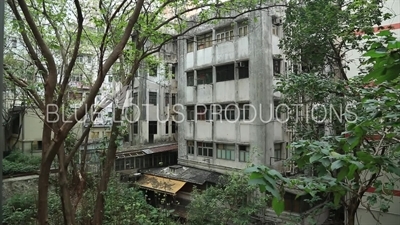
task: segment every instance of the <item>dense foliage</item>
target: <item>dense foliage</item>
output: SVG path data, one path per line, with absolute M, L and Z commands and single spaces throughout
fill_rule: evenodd
M 104 224 L 121 225 L 129 224 L 136 225 L 151 225 L 155 224 L 166 225 L 175 225 L 176 223 L 170 217 L 169 212 L 161 209 L 157 209 L 146 203 L 145 196 L 143 192 L 136 189 L 120 183 L 117 179 L 110 180 L 110 186 L 106 194 L 105 219 Z M 36 224 L 35 219 L 37 211 L 37 193 L 31 189 L 23 193 L 16 193 L 9 199 L 5 202 L 4 209 L 4 222 L 9 225 L 26 224 Z M 91 220 L 93 215 L 95 196 L 95 189 L 92 188 L 87 190 L 77 210 L 76 216 L 78 224 L 88 224 Z M 51 189 L 49 200 L 49 210 L 50 214 L 49 221 L 50 224 L 59 225 L 63 224 L 62 213 L 62 209 L 56 189 Z
M 39 170 L 40 162 L 40 157 L 34 156 L 30 156 L 21 152 L 22 151 L 14 150 L 10 155 L 6 156 L 3 160 L 3 175 L 11 175 L 20 173 L 35 172 Z
M 349 94 L 357 96 L 350 102 L 343 102 L 355 106 L 355 120 L 347 121 L 346 131 L 339 133 L 326 133 L 318 139 L 314 139 L 309 136 L 297 139 L 291 144 L 292 150 L 292 159 L 301 170 L 312 170 L 315 176 L 308 174 L 302 178 L 293 179 L 275 175 L 274 178 L 282 180 L 284 185 L 290 186 L 306 191 L 312 195 L 321 192 L 330 193 L 335 207 L 342 206 L 348 213 L 346 224 L 355 224 L 357 208 L 361 205 L 370 212 L 372 217 L 379 223 L 379 218 L 377 218 L 370 209 L 375 208 L 382 212 L 387 212 L 393 199 L 392 191 L 399 188 L 400 172 L 399 166 L 400 162 L 400 128 L 399 124 L 400 112 L 400 85 L 400 65 L 399 61 L 400 55 L 399 47 L 400 41 L 396 40 L 389 31 L 382 31 L 376 36 L 364 36 L 369 51 L 363 55 L 369 58 L 363 66 L 367 68 L 368 75 L 360 78 L 366 83 L 361 82 L 359 77 L 349 80 L 344 88 L 354 91 Z M 280 195 L 275 191 L 278 187 L 270 184 L 271 171 L 277 172 L 266 167 L 254 167 L 249 170 L 253 182 L 270 191 L 277 199 L 281 199 Z M 365 193 L 373 187 L 373 194 L 366 197 Z M 334 80 L 324 80 L 333 84 L 339 84 Z M 281 207 L 275 207 L 277 214 L 281 212 Z M 314 86 L 318 90 L 321 86 Z M 301 84 L 307 85 L 307 81 Z
M 195 189 L 192 193 L 192 201 L 188 207 L 188 223 L 191 225 L 200 225 L 207 224 L 211 225 L 230 224 L 234 225 L 251 224 L 256 216 L 268 203 L 269 196 L 260 196 L 251 200 L 249 197 L 254 196 L 257 187 L 248 185 L 248 177 L 241 174 L 233 174 L 227 177 L 228 178 L 216 186 L 210 187 L 203 191 Z

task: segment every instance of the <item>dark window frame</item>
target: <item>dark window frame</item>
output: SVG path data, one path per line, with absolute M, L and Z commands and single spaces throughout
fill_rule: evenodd
M 157 105 L 157 96 L 158 96 L 157 92 L 149 92 L 149 104 Z
M 234 72 L 235 74 L 235 65 L 233 64 L 224 64 L 226 65 L 221 65 L 216 67 L 216 82 L 221 82 L 230 81 L 235 79 Z
M 194 71 L 188 71 L 190 72 L 186 72 L 187 82 L 186 81 L 187 85 L 185 86 L 194 86 L 194 79 L 195 81 L 194 76 Z

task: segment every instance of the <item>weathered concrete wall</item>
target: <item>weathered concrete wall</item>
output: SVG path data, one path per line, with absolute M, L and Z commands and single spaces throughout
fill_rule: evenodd
M 31 191 L 37 190 L 38 180 L 39 175 L 34 175 L 30 176 L 26 176 L 22 177 L 10 178 L 3 180 L 3 195 L 2 197 L 3 203 L 12 196 L 16 194 L 21 194 L 26 192 Z

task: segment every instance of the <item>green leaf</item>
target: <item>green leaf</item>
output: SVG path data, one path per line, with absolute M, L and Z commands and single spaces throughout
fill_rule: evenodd
M 337 176 L 338 181 L 342 181 L 346 176 L 348 173 L 349 169 L 346 167 L 342 167 L 340 170 L 340 171 Z
M 272 207 L 277 215 L 280 216 L 283 211 L 284 211 L 285 205 L 283 200 L 282 199 L 274 198 L 273 197 L 272 203 Z
M 360 138 L 357 136 L 352 136 L 348 138 L 347 141 L 350 146 L 350 149 L 352 149 L 359 144 L 359 142 Z
M 351 164 L 349 167 L 349 168 L 347 176 L 348 179 L 351 180 L 354 178 L 355 171 L 357 170 L 357 166 L 355 164 Z
M 339 206 L 340 201 L 342 196 L 338 193 L 336 191 L 334 194 L 334 204 L 335 206 Z
M 320 159 L 325 155 L 319 154 L 321 153 L 317 153 L 313 155 L 310 157 L 310 158 L 309 162 L 312 163 L 313 163 L 318 160 Z
M 331 170 L 335 170 L 340 168 L 343 167 L 344 164 L 343 161 L 339 160 L 337 160 L 333 162 L 331 166 Z

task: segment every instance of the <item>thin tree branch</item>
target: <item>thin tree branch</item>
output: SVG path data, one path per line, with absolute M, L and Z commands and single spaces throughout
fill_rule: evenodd
M 73 51 L 71 58 L 71 60 L 68 65 L 65 71 L 64 76 L 61 87 L 61 89 L 58 96 L 57 103 L 58 107 L 60 107 L 62 103 L 63 97 L 64 96 L 67 85 L 68 85 L 72 70 L 75 64 L 77 56 L 79 51 L 81 38 L 83 29 L 83 24 L 84 18 L 83 18 L 81 6 L 79 0 L 74 0 L 74 3 L 77 11 L 77 15 L 78 29 Z

